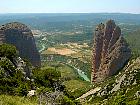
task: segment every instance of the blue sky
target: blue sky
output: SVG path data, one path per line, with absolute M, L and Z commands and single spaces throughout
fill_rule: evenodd
M 97 13 L 101 12 L 116 13 L 116 12 L 123 13 L 139 13 L 140 15 L 140 0 L 1 0 L 0 3 L 0 13 Z

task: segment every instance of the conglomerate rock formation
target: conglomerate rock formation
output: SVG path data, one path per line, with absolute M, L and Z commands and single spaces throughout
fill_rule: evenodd
M 131 56 L 131 50 L 130 50 L 128 45 L 124 38 L 121 35 L 121 29 L 117 26 L 113 20 L 108 20 L 110 21 L 107 21 L 106 25 L 102 24 L 102 23 L 97 26 L 95 32 L 94 39 L 93 56 L 93 64 L 91 78 L 91 82 L 100 82 L 104 80 L 105 78 L 110 76 L 116 73 L 117 73 L 118 70 L 121 69 Z
M 27 59 L 31 62 L 33 66 L 39 66 L 41 65 L 39 52 L 38 52 L 36 47 L 34 38 L 32 33 L 30 29 L 25 25 L 21 23 L 17 22 L 11 22 L 13 23 L 8 23 L 4 25 L 0 26 L 0 44 L 5 43 L 11 44 L 15 46 L 16 46 L 16 47 L 19 52 L 20 57 L 26 59 Z

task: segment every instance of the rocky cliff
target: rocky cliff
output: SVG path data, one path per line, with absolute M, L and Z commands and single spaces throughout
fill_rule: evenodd
M 15 22 L 11 23 L 10 23 L 0 26 L 0 43 L 5 43 L 12 44 L 16 47 L 19 52 L 20 57 L 27 59 L 31 62 L 33 66 L 39 66 L 41 65 L 39 52 L 38 52 L 36 47 L 34 38 L 32 33 L 30 29 L 25 25 L 21 23 Z
M 105 78 L 114 74 L 120 69 L 123 67 L 126 62 L 131 56 L 131 50 L 130 50 L 128 45 L 124 38 L 121 35 L 121 29 L 117 26 L 113 20 L 109 20 L 105 25 L 101 23 L 96 28 L 94 38 L 93 56 L 93 64 L 91 78 L 92 76 L 91 81 L 94 82 L 99 82 L 104 80 Z

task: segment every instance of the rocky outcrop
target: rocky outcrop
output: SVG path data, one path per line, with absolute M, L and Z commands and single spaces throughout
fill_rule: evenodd
M 126 62 L 131 56 L 131 50 L 130 50 L 128 45 L 124 38 L 121 35 L 121 29 L 117 26 L 113 20 L 108 20 L 110 21 L 107 21 L 106 25 L 102 24 L 102 23 L 97 26 L 95 32 L 94 39 L 93 56 L 93 64 L 91 78 L 92 76 L 91 81 L 94 82 L 100 82 L 104 80 L 105 78 L 114 74 L 120 69 L 123 67 Z
M 34 38 L 32 33 L 30 29 L 25 25 L 21 23 L 15 22 L 11 23 L 10 23 L 0 26 L 0 43 L 6 43 L 11 44 L 15 46 L 16 46 L 16 47 L 19 52 L 20 57 L 26 59 L 27 59 L 31 62 L 33 66 L 39 66 L 41 65 L 39 52 L 38 52 L 36 47 Z
M 103 87 L 98 93 L 98 96 L 102 96 L 106 95 L 111 94 L 114 92 L 118 92 L 120 90 L 125 88 L 125 92 L 127 93 L 129 93 L 127 92 L 131 90 L 128 88 L 133 87 L 138 86 L 138 85 L 140 82 L 140 77 L 139 79 L 140 71 L 140 58 L 136 58 L 138 59 L 135 59 L 129 62 L 128 65 L 125 66 L 124 71 L 119 73 L 119 74 L 115 76 L 114 82 L 110 83 L 109 81 L 108 84 L 107 83 L 105 87 L 104 85 L 104 89 Z M 105 92 L 107 93 L 103 95 L 100 93 Z M 134 90 L 137 91 L 137 89 Z M 110 81 L 112 80 L 108 80 Z M 138 89 L 139 91 L 139 88 Z
M 32 73 L 31 69 L 27 64 L 27 63 L 23 61 L 20 57 L 14 57 L 11 61 L 9 58 L 5 57 L 0 57 L 0 70 L 1 70 L 6 73 L 4 73 L 5 77 L 6 77 L 12 74 L 12 72 L 16 71 L 16 70 L 20 71 L 21 69 L 22 74 L 23 74 L 25 79 L 30 80 L 32 75 Z M 1 65 L 5 63 L 3 62 L 7 62 L 8 65 L 7 65 L 9 68 L 6 68 Z M 10 71 L 10 66 L 16 69 L 12 71 L 11 69 Z
M 130 99 L 136 100 L 140 98 L 140 57 L 139 57 L 136 59 L 130 60 L 127 64 L 123 69 L 123 70 L 118 73 L 118 74 L 113 76 L 109 78 L 104 81 L 103 81 L 99 84 L 95 84 L 93 89 L 92 89 L 78 98 L 81 102 L 86 102 L 86 104 L 89 100 L 91 104 L 92 102 L 92 105 L 111 105 L 111 102 L 113 102 L 113 104 L 119 102 L 115 100 L 118 99 L 122 99 L 121 97 L 125 96 L 125 101 L 122 101 L 124 102 L 126 101 L 128 103 Z M 103 99 L 99 101 L 97 102 L 96 100 L 98 99 Z M 132 105 L 136 105 L 138 104 L 134 104 Z M 96 90 L 98 91 L 95 91 Z M 139 101 L 138 102 L 139 104 Z

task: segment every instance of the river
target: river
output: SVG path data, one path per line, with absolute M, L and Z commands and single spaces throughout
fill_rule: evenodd
M 90 80 L 85 73 L 86 72 L 84 72 L 81 70 L 67 63 L 65 63 L 69 66 L 70 66 L 75 69 L 80 76 L 81 77 L 86 81 L 90 82 Z M 45 45 L 42 44 L 42 49 L 38 51 L 41 52 L 44 50 L 45 50 Z
M 86 72 L 84 72 L 81 70 L 67 63 L 66 62 L 67 65 L 75 69 L 80 76 L 81 77 L 86 81 L 90 82 L 90 80 L 85 73 Z

